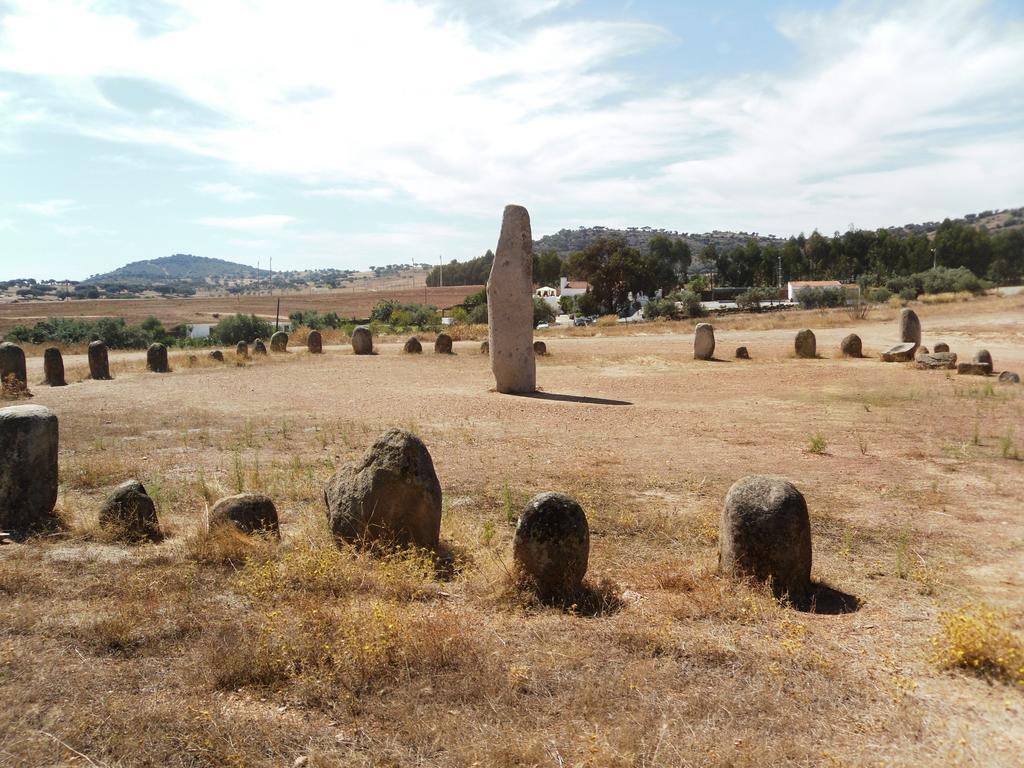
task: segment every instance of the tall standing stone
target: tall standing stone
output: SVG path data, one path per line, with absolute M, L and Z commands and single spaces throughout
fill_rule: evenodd
M 168 360 L 168 355 L 166 346 L 160 343 L 152 343 L 147 350 L 147 368 L 151 371 L 157 373 L 166 373 L 170 371 Z
M 791 483 L 781 477 L 754 475 L 738 480 L 727 493 L 721 520 L 719 542 L 719 567 L 725 574 L 769 582 L 776 596 L 788 595 L 795 603 L 805 597 L 810 587 L 812 548 L 809 516 L 805 499 Z
M 914 353 L 921 344 L 922 336 L 922 332 L 920 320 L 913 310 L 909 308 L 902 308 L 899 320 L 899 330 L 901 343 L 914 343 Z
M 52 387 L 66 386 L 65 371 L 61 351 L 55 347 L 49 347 L 44 352 L 44 371 L 45 383 Z
M 311 330 L 307 337 L 307 351 L 311 354 L 322 354 L 322 335 L 320 331 L 316 330 Z
M 46 407 L 32 405 L 22 405 L 0 409 L 0 529 L 22 534 L 53 527 L 57 521 L 53 513 L 58 491 L 58 417 Z
M 271 352 L 280 353 L 287 352 L 287 347 L 289 339 L 288 334 L 283 331 L 277 331 L 271 336 L 270 345 Z
M 817 356 L 816 351 L 816 338 L 813 332 L 809 329 L 805 329 L 798 332 L 795 338 L 795 351 L 797 356 L 801 358 L 814 358 Z
M 504 211 L 502 227 L 486 289 L 487 293 L 489 326 L 488 335 L 491 367 L 495 378 L 497 391 L 503 393 L 531 393 L 536 391 L 536 362 L 532 344 L 533 327 L 532 234 L 528 210 L 522 206 L 508 205 Z
M 2 342 L 0 346 L 0 380 L 6 385 L 10 377 L 15 378 L 15 386 L 20 390 L 25 390 L 27 386 L 27 376 L 26 359 L 23 349 L 18 345 L 8 342 Z
M 112 378 L 110 374 L 108 352 L 106 344 L 102 340 L 97 340 L 90 343 L 88 347 L 88 359 L 90 374 L 90 378 L 97 380 L 109 380 Z
M 357 326 L 352 332 L 351 342 L 354 354 L 359 355 L 369 355 L 373 353 L 373 347 L 372 334 L 369 328 L 365 326 Z
M 709 323 L 700 323 L 695 327 L 694 350 L 694 359 L 701 360 L 711 360 L 713 356 L 715 347 L 715 340 L 713 326 Z

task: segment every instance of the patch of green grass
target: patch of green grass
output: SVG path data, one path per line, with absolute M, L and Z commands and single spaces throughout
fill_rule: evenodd
M 827 440 L 820 432 L 812 436 L 809 443 L 808 450 L 811 453 L 821 455 L 825 454 L 827 450 Z

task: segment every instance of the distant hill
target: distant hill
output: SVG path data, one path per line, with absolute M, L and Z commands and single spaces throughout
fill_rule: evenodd
M 133 262 L 107 273 L 93 276 L 82 282 L 103 284 L 113 282 L 146 285 L 154 282 L 187 280 L 201 283 L 210 278 L 220 280 L 225 278 L 246 279 L 254 279 L 257 275 L 257 270 L 250 266 L 215 258 L 201 257 L 188 254 L 175 254 L 170 256 Z

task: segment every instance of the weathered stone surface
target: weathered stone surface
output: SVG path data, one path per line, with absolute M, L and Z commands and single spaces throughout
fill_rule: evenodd
M 108 495 L 100 509 L 99 522 L 101 527 L 112 529 L 131 539 L 147 539 L 155 542 L 163 538 L 153 500 L 147 493 L 142 483 L 134 478 L 119 485 Z
M 797 356 L 801 358 L 814 358 L 817 356 L 816 349 L 816 338 L 813 332 L 809 329 L 805 329 L 798 332 L 795 338 L 795 351 Z
M 901 342 L 914 344 L 914 352 L 921 345 L 922 335 L 921 323 L 915 312 L 909 308 L 902 308 L 899 320 L 899 333 Z
M 483 340 L 480 345 L 480 353 L 485 355 L 489 355 L 490 345 L 488 340 Z
M 719 541 L 719 564 L 721 571 L 732 576 L 769 582 L 776 596 L 788 595 L 795 603 L 805 598 L 810 587 L 812 548 L 808 510 L 803 496 L 790 482 L 778 476 L 751 475 L 738 481 L 728 490 L 722 514 Z
M 414 546 L 432 549 L 437 547 L 440 533 L 442 492 L 430 455 L 426 447 L 418 437 L 404 430 L 392 429 L 382 435 L 371 445 L 358 462 L 345 465 L 329 479 L 324 490 L 324 499 L 331 530 L 338 541 L 359 544 L 381 543 L 385 545 Z
M 44 382 L 51 387 L 66 386 L 65 371 L 61 351 L 55 347 L 49 347 L 44 352 Z
M 323 344 L 321 331 L 316 330 L 311 330 L 307 337 L 307 351 L 311 354 L 321 354 L 323 351 Z
M 957 365 L 957 355 L 954 353 L 919 353 L 915 359 L 915 364 L 918 369 L 954 369 Z
M 857 358 L 863 357 L 863 348 L 861 338 L 856 334 L 848 334 L 841 342 L 841 352 L 843 356 Z
M 373 353 L 373 343 L 371 331 L 367 326 L 358 326 L 353 331 L 351 341 L 354 354 L 361 355 L 368 355 Z
M 989 351 L 985 349 L 982 349 L 975 353 L 972 359 L 973 363 L 983 364 L 988 366 L 990 371 L 993 370 L 993 360 Z
M 23 349 L 14 343 L 4 342 L 0 344 L 0 381 L 9 382 L 12 376 L 16 387 L 23 390 L 27 388 L 27 378 L 26 359 Z
M 422 345 L 417 337 L 411 337 L 404 343 L 403 352 L 411 354 L 418 354 L 422 352 Z
M 750 359 L 748 348 L 745 346 L 741 346 L 736 349 L 735 354 L 735 359 Z
M 261 338 L 257 338 L 253 344 L 253 353 L 259 355 L 264 355 L 268 354 L 267 348 L 264 342 Z
M 287 352 L 287 347 L 289 338 L 287 333 L 283 331 L 277 331 L 271 336 L 270 343 L 270 351 L 277 353 L 282 353 Z
M 533 347 L 535 355 L 543 356 L 547 356 L 547 351 L 546 342 L 539 340 L 533 342 Z
M 708 360 L 712 359 L 715 348 L 715 339 L 713 326 L 709 323 L 700 323 L 695 327 L 694 348 L 694 359 L 701 360 Z
M 434 348 L 435 354 L 452 354 L 453 342 L 451 336 L 445 333 L 439 333 L 435 341 Z
M 949 345 L 945 343 L 941 342 L 934 345 L 934 353 L 946 353 L 950 351 Z
M 958 375 L 978 375 L 985 376 L 989 375 L 992 371 L 991 365 L 984 362 L 959 362 L 956 367 Z
M 917 350 L 917 354 L 930 354 L 930 350 L 925 346 L 920 346 Z
M 585 514 L 580 506 L 572 497 L 558 493 L 542 493 L 530 500 L 520 515 L 515 532 L 513 546 L 514 569 L 517 580 L 533 589 L 542 597 L 555 598 L 571 596 L 580 587 L 587 570 L 589 557 L 589 527 Z
M 237 342 L 235 352 L 237 357 L 248 358 L 249 356 L 249 351 L 248 344 L 244 341 Z
M 55 527 L 57 520 L 53 512 L 58 492 L 58 418 L 49 408 L 33 405 L 21 405 L 0 409 L 0 530 L 23 534 Z
M 1021 379 L 1018 373 L 1008 371 L 1004 371 L 999 374 L 998 380 L 1000 383 L 1011 384 L 1017 384 L 1021 383 Z
M 209 512 L 209 527 L 211 531 L 221 525 L 231 525 L 243 533 L 250 534 L 256 533 L 280 537 L 277 509 L 271 498 L 262 494 L 244 493 L 220 499 Z
M 532 235 L 529 214 L 523 206 L 509 205 L 504 210 L 501 231 L 487 286 L 489 329 L 488 333 L 490 361 L 498 393 L 530 393 L 536 391 L 536 361 L 532 346 L 533 326 Z
M 907 362 L 913 359 L 915 350 L 917 345 L 912 342 L 905 342 L 894 346 L 882 353 L 881 358 L 883 362 Z
M 90 378 L 97 380 L 110 380 L 109 361 L 108 352 L 106 344 L 102 340 L 97 340 L 90 343 L 88 347 L 88 361 L 90 373 Z
M 165 373 L 169 372 L 168 353 L 165 345 L 158 343 L 152 343 L 147 350 L 147 367 L 150 371 L 158 373 Z
M 208 355 L 209 358 L 218 362 L 224 362 L 224 357 L 222 350 L 212 350 Z M 246 352 L 247 355 L 247 349 Z

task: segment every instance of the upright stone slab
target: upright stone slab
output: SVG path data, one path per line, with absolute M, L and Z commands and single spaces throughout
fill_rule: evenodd
M 253 350 L 254 354 L 261 355 L 267 355 L 267 348 L 264 342 L 261 338 L 257 338 L 254 342 L 253 346 Z
M 519 517 L 514 536 L 513 553 L 515 576 L 521 583 L 533 589 L 543 598 L 560 598 L 569 597 L 578 590 L 587 571 L 589 556 L 589 527 L 584 511 L 572 497 L 558 493 L 542 493 L 531 499 Z
M 434 348 L 435 354 L 452 354 L 453 342 L 451 336 L 445 333 L 439 333 L 435 341 Z
M 709 323 L 700 323 L 695 327 L 694 350 L 694 359 L 701 360 L 712 360 L 715 347 L 715 340 L 713 326 Z
M 354 354 L 359 355 L 369 355 L 373 353 L 373 345 L 372 334 L 369 328 L 365 326 L 358 326 L 353 331 L 351 341 Z
M 721 520 L 719 540 L 719 567 L 727 575 L 770 582 L 776 596 L 788 595 L 795 603 L 804 598 L 809 590 L 812 560 L 812 544 L 808 511 L 804 497 L 791 483 L 781 477 L 754 475 L 738 480 L 727 493 Z
M 65 371 L 61 351 L 55 347 L 49 347 L 44 352 L 44 376 L 46 384 L 52 387 L 66 386 Z
M 154 542 L 160 541 L 163 537 L 159 524 L 154 501 L 147 493 L 142 483 L 135 478 L 118 485 L 106 498 L 99 511 L 99 525 L 130 539 L 147 539 Z
M 208 353 L 209 359 L 219 362 L 224 362 L 224 356 L 222 351 L 218 350 L 213 350 Z
M 107 346 L 102 340 L 97 340 L 90 343 L 88 349 L 88 359 L 90 374 L 90 378 L 97 380 L 110 380 L 109 362 Z
M 735 354 L 736 359 L 750 360 L 750 356 L 748 348 L 745 346 L 741 346 L 736 348 Z
M 409 338 L 405 343 L 403 349 L 404 352 L 410 354 L 418 354 L 422 352 L 422 345 L 418 338 L 414 336 Z
M 168 354 L 166 346 L 160 343 L 154 343 L 149 346 L 147 350 L 147 369 L 156 373 L 165 373 L 169 372 Z
M 523 206 L 509 205 L 504 210 L 501 231 L 486 289 L 487 293 L 489 326 L 488 333 L 490 361 L 496 384 L 496 390 L 501 393 L 531 393 L 536 391 L 536 362 L 532 344 L 533 328 L 532 234 L 528 211 Z
M 993 360 L 990 352 L 986 349 L 982 349 L 974 354 L 971 362 L 976 364 L 987 365 L 990 371 L 993 370 Z
M 277 331 L 271 336 L 270 345 L 271 352 L 280 353 L 287 352 L 287 347 L 289 338 L 287 333 L 283 331 Z
M 322 335 L 320 331 L 312 329 L 307 337 L 307 351 L 311 354 L 321 354 L 323 346 L 322 343 Z
M 809 329 L 805 329 L 798 332 L 795 338 L 795 351 L 797 356 L 801 358 L 814 358 L 817 356 L 816 351 L 816 338 L 813 332 Z
M 249 349 L 248 344 L 244 341 L 239 341 L 236 345 L 235 352 L 236 356 L 243 358 L 249 358 Z
M 846 357 L 860 358 L 863 357 L 863 347 L 861 338 L 856 334 L 849 334 L 841 341 L 841 353 Z
M 484 355 L 489 355 L 490 349 L 490 345 L 488 340 L 483 340 L 480 345 L 480 353 Z
M 534 353 L 539 356 L 547 356 L 547 351 L 546 342 L 539 340 L 533 342 Z
M 0 380 L 6 383 L 13 376 L 17 387 L 22 390 L 27 389 L 27 376 L 26 359 L 23 349 L 14 343 L 4 342 L 0 344 Z
M 901 343 L 914 343 L 914 352 L 921 345 L 922 335 L 921 324 L 919 318 L 913 310 L 909 308 L 902 308 L 899 320 L 899 330 Z
M 0 530 L 21 534 L 52 528 L 58 523 L 53 513 L 58 491 L 58 421 L 56 415 L 46 407 L 32 405 L 22 405 L 0 409 Z

